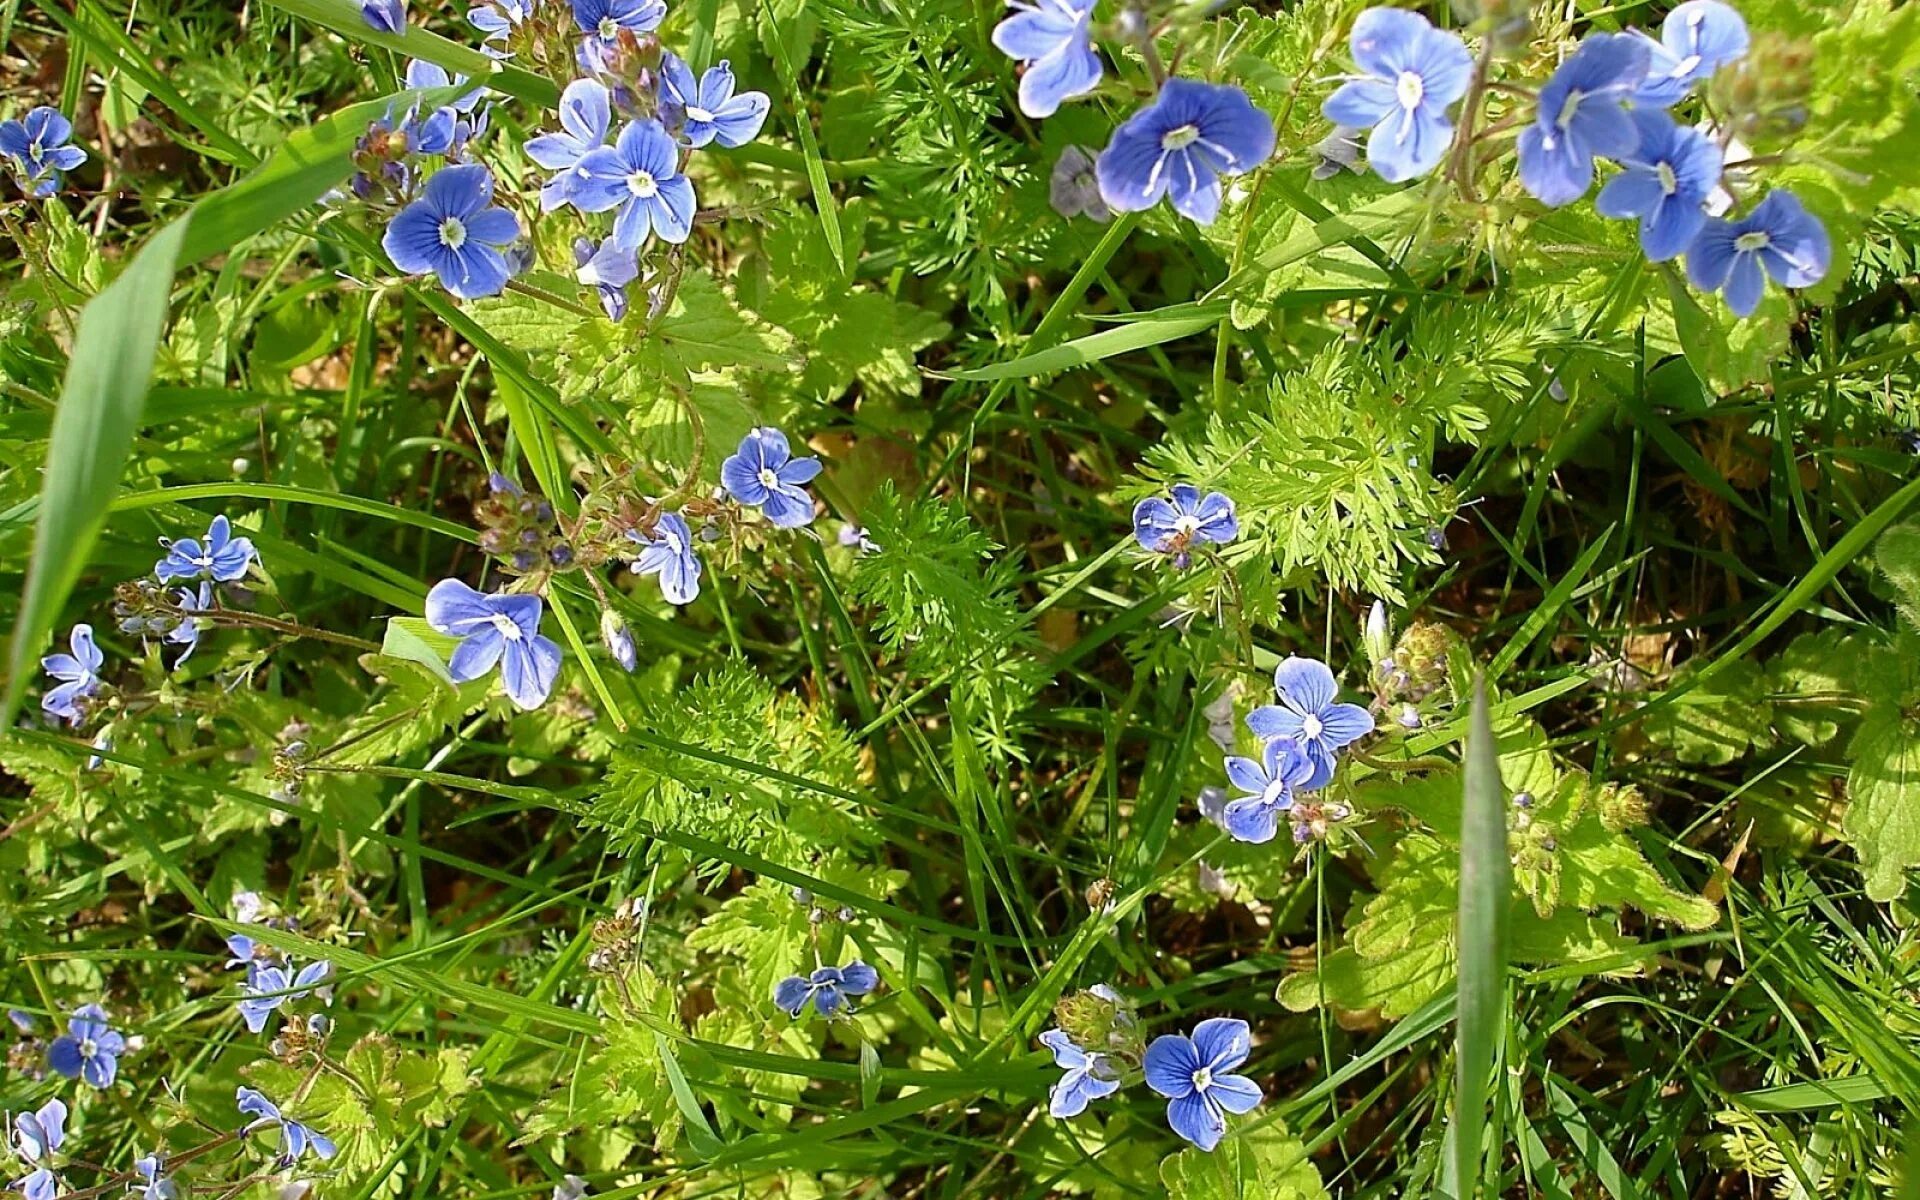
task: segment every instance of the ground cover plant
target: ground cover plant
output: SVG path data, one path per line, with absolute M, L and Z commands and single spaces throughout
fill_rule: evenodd
M 6 1187 L 32 1200 L 69 1196 L 998 1198 L 1914 1196 L 1920 1105 L 1920 766 L 1920 8 L 1894 0 L 1200 3 L 1177 0 L 263 0 L 0 0 L 0 598 L 10 631 L 0 738 L 0 1001 L 8 1014 Z

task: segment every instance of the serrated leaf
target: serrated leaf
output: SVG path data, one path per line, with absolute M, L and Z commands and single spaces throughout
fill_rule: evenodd
M 1211 1153 L 1189 1147 L 1162 1161 L 1160 1179 L 1169 1200 L 1245 1200 L 1255 1196 L 1263 1200 L 1325 1200 L 1328 1193 L 1303 1144 L 1278 1121 L 1264 1121 L 1259 1127 L 1231 1134 Z

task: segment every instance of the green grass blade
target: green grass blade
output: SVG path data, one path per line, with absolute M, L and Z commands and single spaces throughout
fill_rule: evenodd
M 1490 1083 L 1507 1021 L 1506 986 L 1508 923 L 1511 889 L 1504 797 L 1483 682 L 1477 680 L 1466 747 L 1459 908 L 1459 959 L 1456 1090 L 1454 1119 L 1451 1129 L 1453 1194 L 1465 1198 L 1476 1194 L 1487 1124 Z
M 404 56 L 434 63 L 454 73 L 485 80 L 489 88 L 542 107 L 553 108 L 558 104 L 559 89 L 550 79 L 490 58 L 478 50 L 412 25 L 402 34 L 386 34 L 367 25 L 356 0 L 270 0 L 276 7 L 330 29 L 351 40 L 386 49 Z
M 1002 363 L 950 373 L 952 378 L 973 381 L 988 381 L 1029 378 L 1069 370 L 1121 354 L 1159 345 L 1214 328 L 1229 315 L 1226 304 L 1204 305 L 1181 305 L 1164 314 L 1153 314 Z

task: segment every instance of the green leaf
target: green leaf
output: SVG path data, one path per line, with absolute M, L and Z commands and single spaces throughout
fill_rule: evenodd
M 1492 1074 L 1506 1030 L 1507 919 L 1512 888 L 1507 833 L 1507 802 L 1488 713 L 1484 683 L 1476 680 L 1465 752 L 1463 826 L 1459 892 L 1459 939 L 1460 943 L 1455 1118 L 1450 1131 L 1454 1153 L 1450 1164 L 1457 1195 L 1472 1196 L 1478 1192 L 1481 1150 Z
M 1159 1176 L 1169 1200 L 1324 1200 L 1329 1195 L 1303 1144 L 1276 1120 L 1265 1120 L 1257 1127 L 1231 1134 L 1211 1154 L 1190 1147 L 1163 1160 Z
M 1079 367 L 1121 354 L 1162 344 L 1215 327 L 1228 316 L 1225 304 L 1183 305 L 1158 312 L 1144 314 L 1121 325 L 1025 355 L 1005 363 L 950 373 L 953 378 L 972 381 L 1033 378 Z
M 407 616 L 389 617 L 380 653 L 389 657 L 419 664 L 449 687 L 458 687 L 448 670 L 447 661 L 460 639 L 433 629 L 424 618 Z
M 1879 649 L 1865 664 L 1873 686 L 1864 689 L 1873 701 L 1846 750 L 1851 766 L 1847 779 L 1848 803 L 1841 832 L 1858 856 L 1868 898 L 1882 902 L 1895 901 L 1906 891 L 1905 869 L 1920 865 L 1920 725 L 1909 715 L 1920 694 L 1919 638 L 1904 635 L 1891 650 Z
M 1724 766 L 1754 750 L 1772 744 L 1772 708 L 1759 664 L 1747 659 L 1734 662 L 1705 684 L 1692 688 L 1679 702 L 1654 711 L 1641 725 L 1643 732 L 1656 745 L 1669 749 L 1682 761 Z M 1682 672 L 1675 680 L 1684 680 L 1688 672 Z
M 354 41 L 389 50 L 405 58 L 416 58 L 437 64 L 451 72 L 485 80 L 489 87 L 546 109 L 556 107 L 560 89 L 548 78 L 490 58 L 476 49 L 435 34 L 416 24 L 396 35 L 377 30 L 367 23 L 356 0 L 270 0 L 275 6 L 330 29 Z

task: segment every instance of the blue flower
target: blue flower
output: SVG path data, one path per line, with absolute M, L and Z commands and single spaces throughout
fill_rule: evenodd
M 1293 655 L 1280 663 L 1274 673 L 1279 705 L 1259 707 L 1247 716 L 1248 727 L 1263 740 L 1292 738 L 1314 763 L 1314 774 L 1298 789 L 1311 790 L 1324 786 L 1332 777 L 1336 752 L 1375 729 L 1372 715 L 1362 706 L 1337 701 L 1337 683 L 1328 665 Z
M 1640 242 L 1649 261 L 1659 262 L 1676 257 L 1690 245 L 1707 220 L 1702 205 L 1719 183 L 1722 166 L 1721 148 L 1697 130 L 1675 124 L 1662 110 L 1638 107 L 1631 114 L 1639 136 L 1637 149 L 1622 158 L 1623 171 L 1608 181 L 1596 198 L 1595 208 L 1606 217 L 1640 219 Z
M 1111 209 L 1122 212 L 1143 210 L 1169 195 L 1175 210 L 1202 224 L 1210 224 L 1219 211 L 1222 190 L 1218 177 L 1245 174 L 1270 157 L 1276 140 L 1272 121 L 1238 88 L 1177 78 L 1167 80 L 1155 100 L 1121 125 L 1094 165 L 1102 196 Z
M 457 156 L 467 143 L 485 128 L 486 117 L 484 111 L 477 117 L 470 116 L 485 97 L 486 88 L 480 86 L 455 99 L 451 104 L 439 106 L 423 119 L 416 108 L 408 113 L 399 130 L 407 139 L 407 148 L 410 153 Z M 409 89 L 434 90 L 457 86 L 467 82 L 467 76 L 451 76 L 443 67 L 421 60 L 411 60 L 406 70 L 405 83 Z
M 690 603 L 697 597 L 702 566 L 694 551 L 694 536 L 682 514 L 666 513 L 659 516 L 650 537 L 636 529 L 628 529 L 626 537 L 644 548 L 630 566 L 634 573 L 657 575 L 663 596 L 671 603 L 678 605 Z
M 500 58 L 510 57 L 511 53 L 505 45 L 515 31 L 532 17 L 534 0 L 492 0 L 470 9 L 467 15 L 468 22 L 483 33 L 482 51 L 491 57 Z
M 68 1114 L 67 1105 L 58 1099 L 51 1099 L 36 1112 L 22 1112 L 14 1116 L 13 1147 L 17 1156 L 32 1169 L 27 1176 L 10 1184 L 11 1188 L 23 1192 L 27 1200 L 52 1200 L 57 1190 L 57 1179 L 50 1167 L 51 1159 L 64 1140 L 64 1123 Z
M 663 0 L 572 0 L 572 12 L 579 27 L 587 36 L 587 41 L 601 52 L 612 51 L 622 30 L 636 34 L 652 31 L 665 18 L 667 7 Z
M 258 556 L 249 538 L 232 536 L 228 518 L 223 514 L 213 518 L 204 539 L 182 538 L 169 542 L 166 556 L 155 565 L 155 575 L 163 583 L 181 580 L 211 579 L 217 582 L 236 582 L 246 575 L 249 566 Z
M 637 668 L 637 647 L 630 628 L 612 609 L 604 609 L 601 616 L 600 629 L 604 645 L 624 671 L 631 673 Z
M 771 106 L 767 95 L 757 90 L 735 94 L 735 80 L 727 59 L 707 70 L 696 80 L 689 65 L 669 51 L 662 55 L 659 84 L 662 117 L 670 128 L 676 128 L 688 146 L 698 148 L 717 142 L 721 147 L 736 148 L 753 140 L 761 130 Z
M 596 288 L 604 310 L 611 321 L 621 321 L 628 310 L 627 287 L 640 272 L 636 251 L 620 248 L 611 237 L 595 247 L 590 239 L 582 237 L 575 241 L 576 279 L 582 284 Z
M 226 964 L 226 968 L 244 967 L 248 969 L 250 978 L 255 966 L 277 963 L 280 955 L 274 948 L 247 935 L 241 934 L 229 934 L 224 939 L 230 956 Z
M 1360 14 L 1350 35 L 1350 52 L 1361 74 L 1347 81 L 1323 103 L 1322 114 L 1338 126 L 1356 129 L 1372 128 L 1366 151 L 1370 165 L 1385 180 L 1398 183 L 1427 173 L 1442 161 L 1456 134 L 1446 110 L 1467 91 L 1473 58 L 1458 35 L 1435 29 L 1424 16 L 1404 9 L 1375 7 Z
M 70 121 L 56 109 L 49 106 L 39 106 L 29 111 L 24 118 L 0 121 L 0 153 L 11 159 L 22 189 L 32 196 L 44 198 L 58 192 L 63 173 L 77 168 L 89 157 L 84 149 L 69 144 L 72 128 Z
M 1182 483 L 1171 488 L 1171 500 L 1153 496 L 1138 502 L 1133 511 L 1133 528 L 1136 541 L 1147 550 L 1172 556 L 1176 566 L 1183 569 L 1189 565 L 1191 549 L 1195 543 L 1225 544 L 1237 537 L 1238 525 L 1233 501 L 1221 492 L 1208 492 L 1203 499 L 1197 487 Z
M 694 187 L 678 168 L 679 146 L 656 119 L 646 118 L 632 122 L 622 130 L 615 145 L 596 148 L 584 156 L 575 168 L 580 177 L 575 184 L 571 201 L 584 212 L 599 212 L 618 208 L 612 239 L 624 249 L 637 250 L 653 232 L 669 243 L 683 243 L 689 236 L 696 208 Z
M 1227 756 L 1224 766 L 1232 783 L 1247 795 L 1228 801 L 1221 810 L 1217 823 L 1237 841 L 1259 844 L 1273 840 L 1281 817 L 1292 810 L 1295 792 L 1310 787 L 1318 768 L 1294 737 L 1278 737 L 1266 743 L 1260 762 L 1240 756 Z
M 1085 1111 L 1090 1101 L 1111 1095 L 1121 1087 L 1121 1071 L 1111 1056 L 1104 1053 L 1088 1053 L 1072 1041 L 1065 1031 L 1054 1029 L 1041 1034 L 1039 1040 L 1051 1051 L 1055 1065 L 1063 1069 L 1063 1075 L 1049 1090 L 1049 1114 L 1058 1119 L 1069 1119 Z
M 776 1006 L 796 1020 L 811 1002 L 820 1016 L 830 1016 L 845 1006 L 850 1014 L 853 1007 L 847 998 L 868 994 L 878 986 L 879 978 L 876 969 L 856 959 L 843 967 L 820 966 L 808 976 L 794 976 L 783 979 L 776 985 L 773 996 Z
M 1650 51 L 1650 64 L 1645 80 L 1633 95 L 1637 103 L 1665 108 L 1683 98 L 1697 81 L 1713 74 L 1719 67 L 1743 57 L 1748 52 L 1750 38 L 1745 22 L 1735 10 L 1718 0 L 1686 0 L 1671 11 L 1663 21 L 1660 41 L 1635 30 Z
M 398 269 L 409 274 L 433 273 L 452 295 L 468 300 L 501 293 L 512 274 L 503 251 L 519 237 L 519 223 L 511 212 L 491 204 L 494 181 L 487 167 L 476 164 L 446 167 L 428 179 L 422 196 L 405 207 L 389 224 L 381 244 Z
M 426 617 L 431 628 L 463 639 L 449 659 L 449 673 L 458 683 L 480 678 L 499 664 L 504 689 L 515 705 L 526 711 L 543 704 L 557 679 L 562 657 L 558 645 L 538 633 L 544 605 L 537 595 L 482 594 L 459 580 L 447 579 L 435 585 L 426 599 Z
M 65 720 L 69 725 L 77 727 L 85 720 L 85 712 L 80 702 L 96 693 L 101 683 L 98 672 L 105 658 L 95 643 L 90 624 L 80 623 L 72 628 L 69 639 L 70 653 L 55 653 L 42 658 L 42 665 L 49 675 L 60 682 L 45 693 L 42 699 L 42 710 L 50 716 Z
M 406 26 L 406 0 L 362 0 L 361 11 L 363 18 L 368 25 L 377 31 L 392 34 L 404 34 Z
M 817 476 L 823 467 L 815 457 L 791 458 L 786 435 L 768 426 L 748 431 L 735 453 L 722 462 L 721 481 L 730 495 L 741 504 L 760 508 L 770 522 L 780 528 L 796 528 L 810 523 L 814 517 L 813 499 L 803 486 Z
M 249 966 L 247 979 L 242 985 L 243 997 L 236 1007 L 251 1034 L 261 1032 L 271 1014 L 287 1003 L 302 1000 L 317 988 L 326 994 L 325 984 L 332 974 L 331 964 L 323 959 L 302 967 L 290 979 L 288 966 L 256 963 Z
M 578 168 L 585 155 L 604 146 L 611 121 L 611 98 L 608 89 L 596 80 L 580 79 L 570 83 L 562 93 L 559 108 L 562 132 L 541 134 L 527 141 L 525 148 L 528 157 L 543 168 L 556 172 L 541 189 L 542 211 L 551 211 L 575 200 L 576 191 L 586 177 Z
M 1020 109 L 1030 117 L 1045 118 L 1055 113 L 1063 100 L 1093 91 L 1102 76 L 1102 63 L 1090 43 L 1089 29 L 1096 0 L 1009 0 L 1010 7 L 1019 10 L 996 25 L 991 37 L 995 47 L 1024 65 L 1018 91 Z
M 177 1200 L 179 1193 L 177 1186 L 165 1172 L 163 1159 L 157 1153 L 144 1156 L 134 1162 L 134 1170 L 142 1182 L 130 1185 L 130 1191 L 138 1193 L 142 1200 Z
M 200 616 L 184 615 L 165 635 L 166 642 L 185 647 L 172 664 L 176 670 L 188 659 L 196 648 L 206 624 Z M 210 611 L 213 606 L 212 583 L 201 581 L 197 593 L 191 589 L 182 589 L 175 594 L 181 608 L 194 612 Z
M 1649 58 L 1646 39 L 1626 34 L 1590 34 L 1540 89 L 1537 119 L 1521 131 L 1518 142 L 1519 174 L 1523 187 L 1549 207 L 1560 207 L 1584 195 L 1593 182 L 1595 156 L 1622 158 L 1634 151 L 1640 137 L 1626 105 L 1646 76 Z
M 1226 1132 L 1226 1113 L 1245 1114 L 1260 1104 L 1263 1096 L 1257 1084 L 1244 1076 L 1230 1073 L 1250 1055 L 1250 1028 L 1244 1020 L 1215 1017 L 1198 1023 L 1191 1036 L 1161 1035 L 1148 1047 L 1143 1062 L 1146 1083 L 1156 1092 L 1168 1098 L 1168 1120 L 1172 1130 L 1203 1151 L 1213 1151 Z
M 309 1149 L 322 1161 L 330 1160 L 337 1152 L 336 1144 L 309 1126 L 285 1117 L 277 1106 L 257 1090 L 243 1086 L 236 1089 L 236 1103 L 241 1114 L 256 1118 L 241 1130 L 242 1136 L 264 1127 L 277 1125 L 281 1130 L 280 1161 L 283 1166 L 290 1166 L 304 1156 Z
M 1790 191 L 1776 190 L 1769 193 L 1747 216 L 1737 221 L 1710 219 L 1687 251 L 1686 267 L 1689 280 L 1699 289 L 1710 292 L 1723 290 L 1728 306 L 1737 316 L 1747 317 L 1758 307 L 1768 277 L 1784 288 L 1808 288 L 1825 277 L 1831 263 L 1831 244 L 1823 226 Z
M 48 1050 L 48 1063 L 51 1069 L 69 1079 L 81 1079 L 94 1088 L 105 1089 L 111 1086 L 117 1074 L 117 1059 L 127 1050 L 125 1037 L 110 1026 L 106 1012 L 97 1005 L 88 1004 L 74 1011 L 69 1021 L 68 1033 L 53 1040 Z

